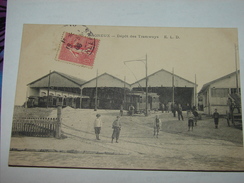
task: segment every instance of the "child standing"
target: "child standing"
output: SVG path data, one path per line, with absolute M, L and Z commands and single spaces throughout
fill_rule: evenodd
M 155 134 L 158 139 L 158 135 L 160 127 L 161 121 L 158 116 L 157 114 L 155 119 L 154 126 L 154 135 L 155 137 Z
M 193 106 L 193 112 L 195 124 L 196 127 L 197 125 L 197 119 L 199 115 L 195 106 Z
M 213 116 L 216 130 L 218 128 L 219 116 L 219 112 L 218 114 L 217 109 L 215 109 L 215 113 L 214 111 Z
M 99 135 L 101 130 L 102 124 L 102 119 L 101 121 L 100 116 L 102 115 L 98 114 L 95 116 L 97 117 L 94 122 L 94 128 L 96 136 L 96 139 L 99 140 L 100 140 Z
M 192 129 L 193 132 L 194 120 L 194 116 L 192 112 L 193 111 L 187 111 L 188 125 L 188 130 L 189 132 L 191 127 Z

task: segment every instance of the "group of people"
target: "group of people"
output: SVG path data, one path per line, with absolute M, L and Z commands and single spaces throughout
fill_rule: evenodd
M 197 111 L 195 107 L 192 108 L 194 109 L 187 109 L 188 128 L 188 131 L 192 130 L 193 132 L 193 127 L 197 125 L 198 112 Z M 158 115 L 157 114 L 154 122 L 154 137 L 155 135 L 158 139 L 158 135 L 160 128 L 161 120 L 160 120 Z M 213 117 L 216 130 L 218 128 L 219 118 L 220 116 L 217 110 L 216 108 L 213 114 Z M 179 112 L 178 113 L 179 120 L 180 120 L 180 116 L 181 116 L 183 121 L 184 119 L 182 113 L 182 107 L 180 110 L 178 109 Z M 181 107 L 180 105 L 179 103 L 179 107 Z
M 194 120 L 195 122 L 195 127 L 197 124 L 197 120 L 198 114 L 195 108 L 194 108 L 191 110 L 187 111 L 188 123 L 188 131 L 190 131 L 190 127 L 193 131 L 194 124 Z M 212 116 L 214 120 L 215 128 L 218 129 L 218 125 L 220 116 L 217 110 L 218 109 L 215 109 L 213 114 Z
M 116 139 L 116 143 L 118 143 L 118 141 L 120 133 L 121 127 L 120 116 L 117 116 L 115 120 L 114 120 L 112 124 L 112 128 L 113 130 L 111 143 L 113 143 L 113 140 Z M 97 113 L 96 118 L 94 122 L 94 128 L 97 141 L 98 140 L 100 140 L 100 137 L 99 137 L 102 125 L 102 121 L 100 117 L 102 115 L 98 114 Z
M 187 109 L 188 128 L 188 131 L 190 131 L 190 128 L 193 132 L 193 127 L 197 125 L 197 119 L 198 115 L 197 111 L 195 107 L 192 108 L 194 109 Z M 115 138 L 116 142 L 117 143 L 118 143 L 119 135 L 120 135 L 121 127 L 120 116 L 117 116 L 115 120 L 113 121 L 112 126 L 113 131 L 112 133 L 111 142 L 112 144 Z M 100 137 L 99 137 L 102 125 L 102 121 L 100 117 L 102 115 L 98 114 L 97 113 L 94 123 L 94 128 L 97 140 L 100 140 Z M 158 136 L 161 124 L 161 121 L 158 115 L 156 115 L 154 123 L 154 137 L 155 135 L 158 139 Z M 215 111 L 213 114 L 213 116 L 216 130 L 218 128 L 219 116 L 220 118 L 218 111 L 217 113 L 217 109 L 215 109 Z M 182 108 L 180 104 L 178 106 L 178 115 L 179 121 L 181 117 L 182 119 L 183 120 L 184 120 L 182 112 Z
M 173 103 L 170 102 L 166 105 L 162 104 L 164 103 L 161 104 L 162 112 L 165 113 L 163 112 L 168 112 L 168 114 L 171 110 L 172 112 L 174 117 L 176 117 L 176 111 L 178 115 L 178 119 L 184 121 L 184 118 L 182 112 L 182 108 L 181 104 L 177 104 L 173 102 Z

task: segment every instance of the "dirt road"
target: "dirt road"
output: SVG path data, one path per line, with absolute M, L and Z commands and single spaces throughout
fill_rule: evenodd
M 142 115 L 128 116 L 121 117 L 122 128 L 120 136 L 119 143 L 111 143 L 112 128 L 112 123 L 119 111 L 105 110 L 98 110 L 100 111 L 66 108 L 62 112 L 62 133 L 68 137 L 64 139 L 25 137 L 12 137 L 11 146 L 15 151 L 10 151 L 9 165 L 65 167 L 84 168 L 99 168 L 134 169 L 181 170 L 240 171 L 244 171 L 244 155 L 242 141 L 242 130 L 227 126 L 226 120 L 222 119 L 220 121 L 219 129 L 214 128 L 213 120 L 206 118 L 199 121 L 192 131 L 188 131 L 187 120 L 181 121 L 173 117 L 171 113 L 163 113 L 159 112 L 151 114 L 146 117 Z M 101 132 L 101 141 L 96 140 L 93 127 L 94 118 L 97 113 L 101 114 L 103 125 Z M 153 137 L 153 121 L 157 113 L 162 121 L 160 133 L 158 138 Z M 48 117 L 55 117 L 57 113 L 55 109 Z M 42 150 L 47 152 L 39 152 Z M 16 151 L 18 149 L 22 151 Z

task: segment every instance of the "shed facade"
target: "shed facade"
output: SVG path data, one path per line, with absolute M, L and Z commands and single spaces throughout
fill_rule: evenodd
M 148 92 L 151 92 L 156 93 L 160 96 L 160 100 L 161 104 L 167 105 L 171 104 L 171 102 L 179 103 L 181 104 L 183 108 L 185 108 L 187 103 L 193 106 L 195 102 L 195 93 L 197 85 L 194 83 L 181 77 L 163 69 L 160 70 L 148 76 Z M 136 82 L 131 85 L 132 90 L 137 91 L 146 90 L 146 78 L 144 78 Z
M 80 95 L 80 88 L 83 83 L 86 81 L 66 74 L 55 71 L 52 72 L 32 82 L 27 85 L 29 89 L 28 90 L 28 96 L 47 96 L 49 91 L 49 95 L 55 96 L 68 97 L 68 96 L 73 97 L 79 97 Z
M 91 100 L 90 107 L 91 108 L 93 108 L 95 104 L 96 92 L 96 87 L 97 85 L 97 90 L 98 108 L 107 109 L 119 109 L 120 107 L 123 103 L 125 96 L 128 91 L 130 91 L 130 85 L 124 81 L 107 73 L 105 73 L 88 81 L 82 85 L 82 95 L 84 95 L 89 96 Z
M 55 106 L 58 100 L 59 101 L 66 105 L 76 108 L 94 108 L 95 104 L 96 92 L 96 85 L 97 87 L 97 99 L 98 103 L 96 107 L 104 109 L 118 109 L 123 102 L 126 91 L 127 93 L 130 89 L 130 85 L 122 80 L 113 76 L 109 74 L 105 73 L 88 81 L 83 80 L 69 75 L 54 71 L 28 84 L 27 98 L 32 99 L 31 102 L 32 103 L 36 102 L 38 96 L 39 102 L 41 97 L 42 107 L 46 105 L 45 102 L 49 102 L 49 106 Z
M 239 71 L 238 72 L 234 72 L 207 83 L 203 85 L 203 86 L 199 93 L 198 94 L 202 101 L 201 100 L 203 110 L 205 114 L 211 115 L 214 111 L 216 108 L 220 114 L 224 115 L 228 112 L 229 108 L 228 103 L 228 94 L 238 93 L 237 92 L 237 81 L 236 76 L 237 74 L 238 82 L 238 86 L 240 86 L 240 82 Z M 239 94 L 240 92 L 240 87 L 239 89 Z

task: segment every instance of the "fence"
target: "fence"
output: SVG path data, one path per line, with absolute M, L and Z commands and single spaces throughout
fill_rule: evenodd
M 60 138 L 61 136 L 61 107 L 58 107 L 57 110 L 57 118 L 20 118 L 16 119 L 16 118 L 13 119 L 12 130 L 12 136 L 22 135 L 25 136 L 44 137 L 53 137 Z
M 57 118 L 25 118 L 21 119 L 13 119 L 12 132 L 12 136 L 21 135 L 27 136 L 46 137 L 51 137 L 51 136 L 55 137 L 56 135 L 56 127 L 58 122 Z

